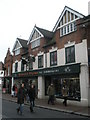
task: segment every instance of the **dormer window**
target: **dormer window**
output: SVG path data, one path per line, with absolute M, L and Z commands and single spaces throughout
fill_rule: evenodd
M 31 42 L 31 47 L 32 49 L 37 47 L 40 46 L 40 37 L 39 39 L 32 41 Z
M 15 51 L 15 55 L 19 55 L 20 53 L 20 49 L 16 49 Z
M 76 24 L 77 23 L 73 22 L 68 24 L 64 26 L 61 26 L 60 29 L 60 37 L 68 34 L 72 32 L 76 31 Z

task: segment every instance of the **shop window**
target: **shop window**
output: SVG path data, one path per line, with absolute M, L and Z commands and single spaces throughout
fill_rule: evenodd
M 38 68 L 42 68 L 43 66 L 43 55 L 39 56 L 38 57 Z
M 18 72 L 18 63 L 19 62 L 15 63 L 15 72 Z
M 57 51 L 53 51 L 55 52 L 51 52 L 50 55 L 50 64 L 51 66 L 56 65 L 57 65 Z
M 51 82 L 52 84 L 53 82 L 55 89 L 55 94 L 56 98 L 61 98 L 62 99 L 63 98 L 63 94 L 62 90 L 65 85 L 67 89 L 67 96 L 69 100 L 73 100 L 80 101 L 80 97 L 81 99 L 80 94 L 80 81 L 78 77 L 72 78 L 74 77 L 69 78 L 71 77 L 63 78 L 62 78 L 58 76 L 54 76 L 50 78 L 49 76 L 45 78 L 45 93 L 47 96 L 47 89 Z
M 75 48 L 76 47 L 73 46 L 65 48 L 66 61 L 66 64 L 69 63 L 75 62 Z

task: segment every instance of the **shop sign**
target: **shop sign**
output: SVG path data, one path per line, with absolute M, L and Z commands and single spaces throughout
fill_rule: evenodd
M 30 76 L 34 76 L 38 75 L 38 72 L 34 71 L 35 72 L 31 71 L 33 72 L 22 72 L 14 74 L 14 77 L 25 77 Z
M 59 74 L 69 74 L 80 73 L 80 64 L 74 64 L 72 65 L 68 65 L 57 67 L 49 68 L 43 69 L 40 71 L 38 71 L 38 75 L 46 75 Z

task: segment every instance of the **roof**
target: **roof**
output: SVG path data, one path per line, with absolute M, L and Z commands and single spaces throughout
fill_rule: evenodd
M 84 16 L 84 15 L 78 12 L 67 6 L 65 6 L 63 10 L 56 23 L 52 31 L 54 32 L 54 30 L 55 32 L 62 18 L 66 11 L 70 11 L 69 12 L 74 14 L 75 15 L 79 17 L 77 18 L 83 18 Z
M 48 38 L 52 38 L 54 34 L 55 33 L 48 30 L 43 29 L 38 27 L 36 27 L 44 36 L 44 37 Z
M 16 38 L 18 39 L 20 43 L 23 48 L 27 48 L 28 47 L 27 44 L 28 41 L 20 38 Z
M 40 35 L 37 37 L 37 38 L 41 38 L 44 37 L 48 39 L 52 39 L 54 34 L 54 32 L 47 30 L 46 30 L 42 28 L 40 28 L 35 25 L 31 33 L 29 38 L 28 43 L 31 41 L 35 31 Z M 36 39 L 36 38 L 35 38 L 35 39 Z

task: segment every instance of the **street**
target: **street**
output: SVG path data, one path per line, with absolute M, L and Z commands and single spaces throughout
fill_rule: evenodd
M 17 103 L 4 100 L 2 102 L 2 114 L 3 118 L 87 118 L 87 117 L 76 115 L 63 112 L 56 111 L 42 108 L 36 107 L 34 109 L 34 113 L 31 113 L 29 109 L 29 106 L 25 105 L 24 106 L 23 115 L 22 116 L 17 114 L 16 109 L 18 106 L 18 104 Z

